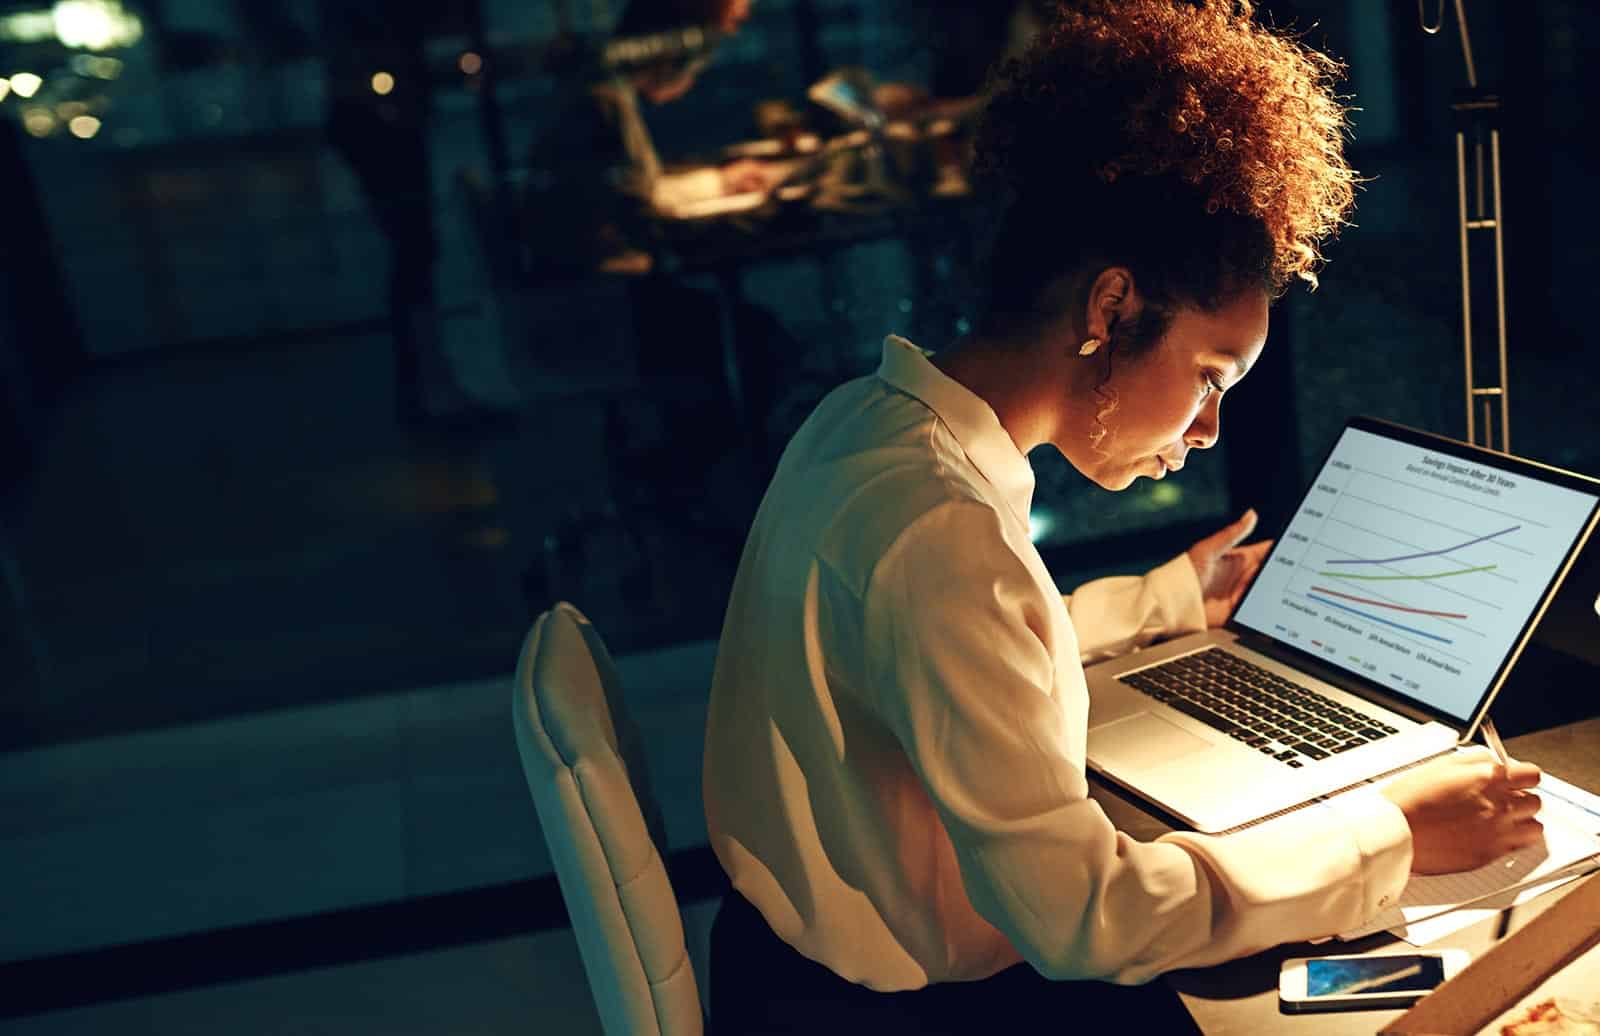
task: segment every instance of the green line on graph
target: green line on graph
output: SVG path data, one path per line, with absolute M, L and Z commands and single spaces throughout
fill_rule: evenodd
M 1426 580 L 1495 569 L 1497 565 L 1489 565 L 1426 575 L 1387 575 L 1383 576 L 1367 575 L 1356 575 L 1345 572 L 1331 571 L 1323 571 L 1316 574 L 1352 580 Z

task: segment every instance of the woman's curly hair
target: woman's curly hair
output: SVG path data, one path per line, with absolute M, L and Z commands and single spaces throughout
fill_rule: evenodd
M 1021 57 L 1000 64 L 991 75 L 990 94 L 975 140 L 975 171 L 1006 186 L 1012 204 L 995 245 L 991 308 L 1019 313 L 1035 307 L 1052 279 L 1088 262 L 1127 263 L 1157 304 L 1187 301 L 1212 309 L 1227 295 L 1253 281 L 1276 297 L 1296 276 L 1315 286 L 1320 244 L 1345 223 L 1357 177 L 1343 157 L 1347 115 L 1332 86 L 1342 69 L 1337 61 L 1256 22 L 1252 5 L 1244 0 L 1079 0 L 1061 5 L 1058 16 Z

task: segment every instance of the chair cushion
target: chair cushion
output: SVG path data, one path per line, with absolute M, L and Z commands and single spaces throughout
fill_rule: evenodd
M 517 670 L 514 719 L 519 751 L 601 1018 L 607 1033 L 701 1033 L 702 1021 L 698 992 L 689 964 L 681 917 L 659 850 L 666 844 L 636 731 L 626 713 L 617 672 L 599 636 L 577 608 L 562 602 L 540 617 L 526 640 Z

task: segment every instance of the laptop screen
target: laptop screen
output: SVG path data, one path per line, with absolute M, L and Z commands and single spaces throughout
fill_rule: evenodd
M 1346 427 L 1234 616 L 1234 622 L 1357 674 L 1434 711 L 1468 724 L 1546 596 L 1600 503 L 1600 485 L 1451 441 L 1387 430 L 1381 423 L 1359 420 Z

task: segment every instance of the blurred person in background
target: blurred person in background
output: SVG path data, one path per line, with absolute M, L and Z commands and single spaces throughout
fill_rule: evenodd
M 742 301 L 734 304 L 729 325 L 741 358 L 742 409 L 736 407 L 725 377 L 723 301 L 672 276 L 656 274 L 650 252 L 652 218 L 680 203 L 771 188 L 779 176 L 777 168 L 750 158 L 674 171 L 664 168 L 644 119 L 643 106 L 684 102 L 712 62 L 717 43 L 737 32 L 750 15 L 750 0 L 632 0 L 608 35 L 611 41 L 682 38 L 683 30 L 702 30 L 707 45 L 614 69 L 594 65 L 570 67 L 558 90 L 551 117 L 534 137 L 528 165 L 538 172 L 523 199 L 523 235 L 536 279 L 553 282 L 598 272 L 633 276 L 629 292 L 638 371 L 647 382 L 677 384 L 678 390 L 616 416 L 612 429 L 616 458 L 630 481 L 642 481 L 654 493 L 700 497 L 699 487 L 670 459 L 691 452 L 704 458 L 700 471 L 739 446 L 739 425 L 760 440 L 761 418 L 770 404 L 775 359 L 793 344 L 772 313 Z M 546 351 L 570 347 L 571 342 L 537 343 Z
M 326 61 L 325 136 L 356 175 L 371 214 L 388 245 L 389 261 L 386 296 L 394 359 L 394 405 L 401 424 L 414 427 L 486 417 L 496 413 L 487 401 L 474 396 L 461 384 L 444 348 L 436 284 L 438 244 L 433 205 L 428 127 L 432 90 L 423 46 L 429 27 L 441 18 L 439 7 L 368 0 L 320 0 L 321 41 Z
M 613 69 L 573 62 L 563 69 L 552 116 L 533 140 L 528 164 L 545 175 L 526 197 L 524 231 L 537 269 L 648 273 L 650 256 L 638 246 L 648 237 L 643 210 L 769 187 L 776 176 L 759 161 L 749 159 L 682 172 L 665 172 L 641 110 L 641 98 L 653 106 L 677 102 L 690 92 L 714 58 L 717 42 L 737 32 L 750 13 L 750 0 L 632 0 L 608 36 L 613 41 L 670 36 L 697 28 L 706 34 L 704 46 Z

